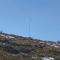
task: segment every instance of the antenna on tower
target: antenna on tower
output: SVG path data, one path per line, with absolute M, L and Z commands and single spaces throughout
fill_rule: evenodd
M 29 37 L 31 37 L 31 17 L 29 17 L 28 24 L 28 25 Z

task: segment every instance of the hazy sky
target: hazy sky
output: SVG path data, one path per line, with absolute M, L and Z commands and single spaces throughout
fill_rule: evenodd
M 34 38 L 36 38 L 46 40 L 56 40 L 54 41 L 59 40 L 60 40 L 60 0 L 0 0 L 0 30 L 3 30 L 1 31 L 6 32 L 20 35 L 25 36 L 29 36 L 30 35 Z M 29 19 L 30 21 L 30 34 L 29 31 Z

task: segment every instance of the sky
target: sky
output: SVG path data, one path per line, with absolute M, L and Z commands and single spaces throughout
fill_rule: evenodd
M 27 36 L 30 37 L 28 36 L 35 38 L 43 40 L 47 40 L 56 41 L 60 40 L 60 0 L 0 0 L 0 31 L 6 32 L 7 33 L 14 34 L 22 36 Z

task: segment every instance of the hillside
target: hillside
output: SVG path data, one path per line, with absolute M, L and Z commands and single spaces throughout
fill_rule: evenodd
M 48 59 L 48 58 L 51 59 L 49 58 L 56 60 L 60 60 L 60 42 L 59 41 L 57 42 L 49 41 L 45 41 L 37 39 L 34 39 L 30 37 L 24 37 L 12 34 L 9 34 L 0 32 L 0 60 L 44 60 L 45 58 Z

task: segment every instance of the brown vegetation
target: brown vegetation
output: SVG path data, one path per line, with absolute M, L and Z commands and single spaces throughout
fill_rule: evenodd
M 37 58 L 35 60 L 41 60 L 40 56 L 41 57 L 46 56 L 51 56 L 57 59 L 60 58 L 60 48 L 55 48 L 50 46 L 45 43 L 39 43 L 41 42 L 35 39 L 33 39 L 29 37 L 30 38 L 23 37 L 19 36 L 21 37 L 18 36 L 13 38 L 6 38 L 5 36 L 1 36 L 0 34 L 0 60 L 34 60 L 32 58 Z M 4 42 L 5 44 L 6 45 L 3 44 Z M 14 34 L 14 36 L 15 36 L 15 35 Z M 34 56 L 35 57 L 33 57 L 33 56 Z

